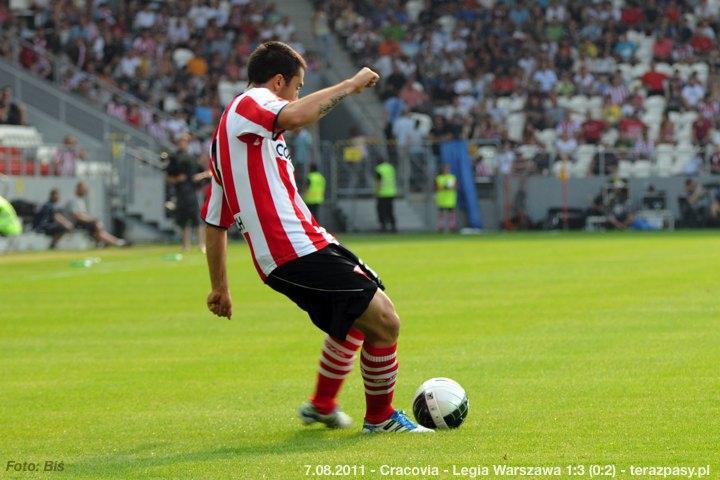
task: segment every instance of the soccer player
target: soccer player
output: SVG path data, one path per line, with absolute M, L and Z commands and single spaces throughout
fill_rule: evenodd
M 352 421 L 337 405 L 336 398 L 344 380 L 350 372 L 357 353 L 361 349 L 361 370 L 365 388 L 366 410 L 363 433 L 433 432 L 411 421 L 403 411 L 393 409 L 392 402 L 398 367 L 396 351 L 399 328 L 399 318 L 377 275 L 316 222 L 298 192 L 289 153 L 282 133 L 316 122 L 348 96 L 375 85 L 379 76 L 366 67 L 349 79 L 299 99 L 298 95 L 303 83 L 306 64 L 302 56 L 284 43 L 272 41 L 260 44 L 248 60 L 249 88 L 227 106 L 214 135 L 211 148 L 212 182 L 201 214 L 207 225 L 207 257 L 212 286 L 206 304 L 215 315 L 230 318 L 233 312 L 226 271 L 227 229 L 234 221 L 248 244 L 258 275 L 268 286 L 285 295 L 308 313 L 313 323 L 327 334 L 322 350 L 314 395 L 298 411 L 299 419 L 307 425 L 319 422 L 331 428 L 348 428 Z

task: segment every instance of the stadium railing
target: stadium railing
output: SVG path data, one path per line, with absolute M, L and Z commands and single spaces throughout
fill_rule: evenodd
M 31 73 L 33 77 L 49 81 L 58 89 L 75 97 L 81 98 L 100 112 L 90 110 L 86 107 L 79 107 L 76 102 L 60 101 L 46 98 L 51 92 L 33 88 L 33 96 L 38 95 L 34 100 L 24 97 L 22 100 L 41 110 L 46 112 L 45 104 L 57 105 L 52 113 L 61 120 L 101 140 L 108 138 L 110 134 L 119 132 L 127 134 L 134 139 L 133 143 L 152 147 L 156 145 L 166 148 L 172 146 L 149 135 L 146 130 L 134 127 L 118 119 L 112 118 L 108 119 L 104 107 L 114 96 L 127 105 L 136 105 L 163 120 L 171 119 L 170 115 L 159 109 L 99 78 L 71 64 L 67 60 L 35 47 L 32 43 L 17 38 L 12 40 L 10 58 L 6 58 L 16 67 Z M 86 82 L 87 89 L 96 91 L 95 99 L 74 91 L 73 86 Z M 16 94 L 20 97 L 24 86 L 22 82 L 4 82 L 14 86 Z M 47 73 L 43 76 L 32 67 L 43 62 L 43 70 Z M 91 119 L 91 124 L 87 124 L 80 116 Z M 102 131 L 98 132 L 98 127 L 102 127 Z
M 583 144 L 569 157 L 563 157 L 553 150 L 540 146 L 521 145 L 510 148 L 515 157 L 514 166 L 508 167 L 510 171 L 504 171 L 499 155 L 503 153 L 498 141 L 490 139 L 466 140 L 469 159 L 475 173 L 476 183 L 488 183 L 494 178 L 503 174 L 518 176 L 552 176 L 560 178 L 582 178 L 594 176 L 615 175 L 626 178 L 641 178 L 720 173 L 711 171 L 711 159 L 713 155 L 720 155 L 720 150 L 713 145 L 699 146 L 687 144 L 676 145 L 658 144 L 650 154 L 637 152 L 632 148 L 606 148 L 602 146 Z M 375 191 L 375 167 L 377 159 L 389 157 L 396 167 L 399 195 L 403 196 L 409 193 L 431 193 L 435 190 L 433 182 L 440 162 L 439 153 L 441 142 L 428 141 L 413 148 L 400 147 L 396 142 L 383 139 L 364 139 L 324 142 L 321 146 L 321 158 L 330 160 L 323 165 L 324 172 L 330 179 L 331 195 L 335 197 L 356 197 L 373 196 Z

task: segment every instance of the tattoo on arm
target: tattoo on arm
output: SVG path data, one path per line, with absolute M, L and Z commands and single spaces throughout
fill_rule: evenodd
M 336 97 L 331 98 L 329 102 L 325 104 L 320 105 L 319 114 L 320 118 L 322 118 L 348 95 L 347 93 L 343 93 L 335 96 Z

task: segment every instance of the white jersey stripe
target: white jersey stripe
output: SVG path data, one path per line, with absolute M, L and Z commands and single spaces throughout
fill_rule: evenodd
M 254 262 L 261 277 L 265 278 L 278 266 L 288 261 L 314 252 L 330 243 L 338 243 L 333 237 L 317 224 L 299 194 L 293 175 L 293 169 L 288 148 L 280 132 L 275 132 L 277 115 L 288 102 L 278 97 L 266 88 L 252 88 L 233 100 L 223 114 L 215 141 L 216 167 L 220 184 L 211 186 L 209 199 L 203 211 L 203 219 L 214 225 L 219 216 L 223 227 L 229 226 L 231 218 L 235 220 L 250 244 Z M 227 201 L 219 203 L 215 195 L 222 191 Z

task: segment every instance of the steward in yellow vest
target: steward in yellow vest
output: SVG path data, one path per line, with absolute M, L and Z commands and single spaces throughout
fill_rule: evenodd
M 309 172 L 306 183 L 306 188 L 303 197 L 306 204 L 314 217 L 317 219 L 319 207 L 323 204 L 325 196 L 326 181 L 323 175 L 318 170 L 316 163 L 310 163 Z
M 393 206 L 393 201 L 397 193 L 396 172 L 394 166 L 386 160 L 379 159 L 378 164 L 375 169 L 377 183 L 376 187 L 377 205 L 377 212 L 380 225 L 380 231 L 385 232 L 390 226 L 390 231 L 397 232 Z
M 457 179 L 450 171 L 449 165 L 443 164 L 441 168 L 441 173 L 437 175 L 435 180 L 436 198 L 436 205 L 438 209 L 438 231 L 454 231 L 456 228 L 456 215 L 455 211 L 457 204 Z

